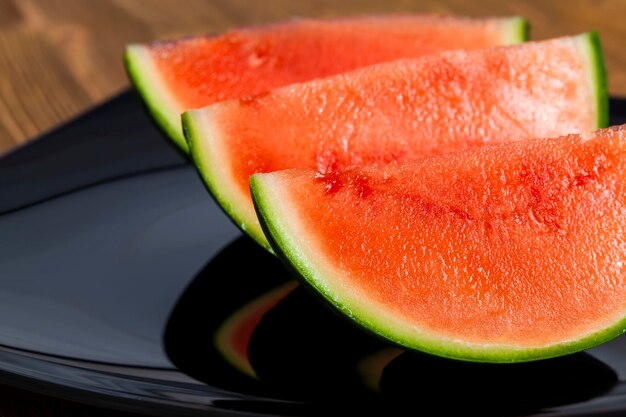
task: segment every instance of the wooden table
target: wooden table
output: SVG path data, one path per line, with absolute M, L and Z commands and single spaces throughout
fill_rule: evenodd
M 626 55 L 623 51 L 626 29 L 623 18 L 626 13 L 626 0 L 532 0 L 509 2 L 498 0 L 385 0 L 342 1 L 328 0 L 273 0 L 269 1 L 229 0 L 0 0 L 0 154 L 23 143 L 82 111 L 128 87 L 128 81 L 121 63 L 121 55 L 126 44 L 182 35 L 222 31 L 233 26 L 270 22 L 294 16 L 334 16 L 359 13 L 396 12 L 404 11 L 450 13 L 474 16 L 501 15 L 522 15 L 532 23 L 531 38 L 538 39 L 574 34 L 592 29 L 599 30 L 603 45 L 609 80 L 609 93 L 616 96 L 626 96 Z M 0 416 L 123 415 L 118 413 L 54 399 L 11 388 L 0 387 Z

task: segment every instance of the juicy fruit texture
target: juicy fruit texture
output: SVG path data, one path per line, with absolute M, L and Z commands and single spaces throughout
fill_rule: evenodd
M 518 17 L 481 19 L 422 15 L 412 16 L 371 16 L 330 20 L 300 19 L 273 25 L 236 29 L 218 36 L 203 36 L 128 46 L 125 57 L 130 78 L 141 94 L 156 120 L 176 145 L 186 152 L 187 148 L 180 123 L 180 114 L 186 110 L 202 107 L 218 101 L 256 94 L 281 86 L 334 74 L 372 64 L 395 59 L 419 56 L 444 50 L 463 48 L 470 49 L 521 42 L 526 39 L 526 21 Z
M 593 32 L 577 36 L 471 51 L 450 51 L 415 59 L 389 62 L 322 79 L 292 85 L 260 95 L 243 99 L 226 101 L 183 114 L 183 122 L 193 159 L 211 193 L 238 226 L 265 247 L 270 247 L 260 228 L 249 194 L 248 178 L 251 174 L 291 168 L 311 168 L 323 173 L 350 166 L 410 160 L 493 142 L 531 137 L 546 137 L 591 130 L 606 125 L 607 98 L 604 74 L 597 36 Z
M 626 124 L 587 134 L 489 145 L 407 163 L 353 168 L 344 171 L 321 174 L 311 170 L 289 170 L 251 176 L 251 189 L 257 211 L 274 250 L 311 289 L 359 325 L 401 346 L 451 358 L 487 362 L 528 361 L 562 355 L 592 347 L 626 332 Z

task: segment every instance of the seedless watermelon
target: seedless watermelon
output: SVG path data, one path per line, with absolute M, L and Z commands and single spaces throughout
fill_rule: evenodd
M 597 345 L 626 332 L 626 125 L 597 131 L 593 134 L 495 144 L 400 164 L 360 167 L 322 174 L 313 170 L 288 170 L 251 176 L 251 187 L 258 214 L 275 251 L 306 285 L 347 317 L 372 332 L 406 348 L 457 359 L 488 362 L 528 361 L 568 354 Z
M 323 173 L 349 166 L 409 160 L 497 141 L 534 137 L 547 137 L 605 127 L 607 122 L 607 99 L 605 78 L 598 38 L 594 32 L 581 35 L 471 51 L 450 51 L 414 59 L 388 62 L 325 78 L 288 86 L 257 96 L 221 102 L 183 114 L 183 122 L 193 159 L 211 193 L 237 225 L 265 247 L 269 246 L 259 226 L 249 194 L 248 178 L 251 174 L 290 168 L 311 168 Z
M 177 146 L 186 152 L 187 148 L 180 125 L 180 115 L 184 110 L 202 107 L 217 101 L 255 94 L 292 83 L 334 74 L 371 64 L 406 57 L 413 57 L 444 50 L 462 48 L 470 49 L 521 42 L 526 39 L 526 21 L 520 17 L 475 19 L 429 15 L 405 16 L 392 15 L 356 17 L 328 20 L 298 19 L 270 25 L 235 29 L 221 35 L 192 37 L 169 41 L 128 45 L 125 60 L 130 78 L 142 96 L 155 119 Z

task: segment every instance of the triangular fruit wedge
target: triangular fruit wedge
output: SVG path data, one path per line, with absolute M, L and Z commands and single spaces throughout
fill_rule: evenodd
M 518 17 L 473 19 L 464 17 L 427 15 L 383 15 L 323 20 L 299 19 L 263 26 L 235 29 L 217 36 L 190 37 L 171 41 L 160 41 L 149 44 L 132 44 L 127 47 L 125 61 L 130 79 L 143 98 L 154 118 L 173 142 L 186 153 L 187 147 L 180 123 L 180 114 L 186 110 L 202 107 L 217 101 L 255 94 L 292 83 L 335 74 L 367 65 L 400 58 L 419 56 L 444 50 L 464 48 L 470 49 L 523 42 L 527 37 L 526 21 Z
M 288 86 L 258 96 L 222 102 L 183 114 L 183 122 L 194 162 L 209 190 L 234 223 L 267 248 L 268 244 L 259 226 L 249 194 L 248 179 L 250 174 L 292 168 L 311 168 L 323 173 L 349 166 L 409 160 L 497 141 L 505 141 L 531 137 L 549 137 L 606 127 L 608 102 L 604 70 L 598 39 L 594 32 L 581 35 L 471 51 L 450 51 L 414 59 L 388 62 L 325 78 Z
M 626 332 L 626 125 L 597 131 L 584 136 L 577 135 L 494 144 L 405 163 L 353 168 L 324 174 L 311 170 L 288 170 L 251 176 L 252 196 L 265 231 L 275 251 L 302 282 L 353 322 L 401 347 L 461 360 L 491 362 L 528 361 L 568 354 L 603 343 Z

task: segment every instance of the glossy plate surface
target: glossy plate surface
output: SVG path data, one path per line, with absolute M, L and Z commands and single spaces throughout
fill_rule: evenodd
M 528 364 L 506 365 L 467 364 L 405 353 L 362 333 L 325 309 L 294 283 L 280 263 L 237 230 L 211 199 L 192 166 L 163 138 L 134 94 L 128 91 L 0 160 L 0 382 L 92 404 L 163 415 L 327 415 L 342 410 L 369 415 L 387 415 L 392 410 L 411 410 L 415 415 L 428 410 L 476 412 L 482 415 L 605 415 L 626 411 L 626 339 L 622 337 L 584 353 Z M 612 124 L 626 122 L 626 101 L 611 101 Z

